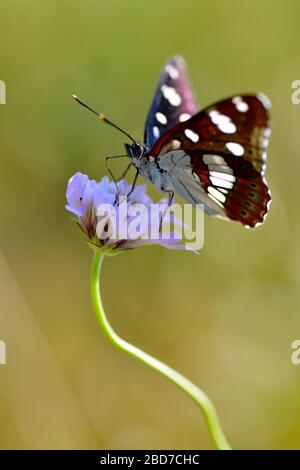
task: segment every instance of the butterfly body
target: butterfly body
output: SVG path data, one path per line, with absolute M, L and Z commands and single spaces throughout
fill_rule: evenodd
M 137 142 L 130 145 L 125 143 L 125 148 L 128 155 L 132 163 L 135 167 L 141 176 L 143 177 L 156 188 L 159 192 L 173 192 L 174 189 L 171 176 L 165 169 L 161 168 L 159 161 L 150 156 L 147 147 Z

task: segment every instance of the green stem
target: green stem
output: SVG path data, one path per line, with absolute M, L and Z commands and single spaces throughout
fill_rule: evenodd
M 153 357 L 119 337 L 112 328 L 108 321 L 102 304 L 99 286 L 99 280 L 104 254 L 97 252 L 95 255 L 92 269 L 91 284 L 91 292 L 93 304 L 99 324 L 107 338 L 122 351 L 126 352 L 158 372 L 176 385 L 190 397 L 194 400 L 203 413 L 212 439 L 217 449 L 222 450 L 229 450 L 231 449 L 222 431 L 216 411 L 212 403 L 205 393 L 198 388 L 194 384 L 179 373 L 159 360 Z

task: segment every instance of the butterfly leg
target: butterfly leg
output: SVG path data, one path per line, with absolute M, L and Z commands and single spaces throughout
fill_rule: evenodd
M 106 168 L 113 180 L 117 189 L 118 189 L 117 185 L 117 181 L 114 176 L 108 165 L 108 161 L 112 159 L 119 158 L 129 157 L 126 155 L 115 155 L 113 156 L 109 156 L 105 158 L 105 164 Z
M 139 175 L 139 171 L 137 170 L 133 181 L 132 186 L 130 190 L 127 195 L 127 198 L 129 198 L 129 197 L 133 192 L 136 185 L 137 180 Z
M 169 197 L 168 206 L 169 207 L 172 205 L 175 193 L 173 191 L 169 193 Z
M 169 192 L 168 200 L 168 204 L 162 216 L 160 221 L 159 232 L 161 232 L 163 221 L 166 214 L 169 209 L 172 205 L 175 193 L 172 191 L 173 192 Z
M 122 154 L 124 155 L 117 155 L 109 156 L 105 158 L 105 164 L 107 168 L 108 166 L 108 160 L 112 159 L 121 158 L 127 157 L 128 159 L 128 155 L 126 154 L 127 155 Z

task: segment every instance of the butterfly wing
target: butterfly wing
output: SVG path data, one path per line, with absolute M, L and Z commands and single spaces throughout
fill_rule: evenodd
M 177 56 L 167 62 L 162 70 L 152 103 L 146 120 L 144 136 L 144 142 L 150 149 L 160 136 L 166 131 L 172 128 L 180 122 L 188 119 L 198 111 L 196 103 L 187 74 L 184 60 L 181 57 Z
M 263 176 L 266 164 L 266 150 L 270 134 L 269 111 L 270 104 L 267 98 L 262 95 L 251 95 L 235 96 L 220 102 L 203 110 L 185 122 L 178 125 L 168 131 L 156 142 L 150 152 L 150 156 L 154 157 L 162 168 L 170 173 L 175 191 L 187 201 L 198 204 L 204 204 L 205 209 L 208 214 L 221 216 L 238 221 L 245 225 L 252 227 L 263 221 L 267 213 L 271 197 L 265 180 Z

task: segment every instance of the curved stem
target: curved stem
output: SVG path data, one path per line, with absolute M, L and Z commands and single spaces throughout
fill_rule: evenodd
M 153 357 L 119 337 L 112 328 L 108 321 L 102 304 L 99 286 L 99 278 L 104 254 L 97 252 L 95 256 L 92 269 L 91 284 L 91 292 L 93 304 L 99 324 L 107 338 L 122 351 L 126 352 L 158 372 L 176 385 L 190 397 L 194 400 L 203 413 L 212 439 L 217 449 L 222 450 L 229 450 L 231 449 L 222 431 L 216 411 L 212 403 L 205 393 L 198 388 L 194 384 L 179 373 L 159 360 Z

